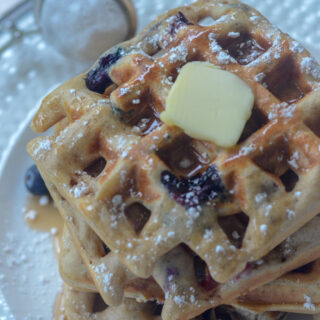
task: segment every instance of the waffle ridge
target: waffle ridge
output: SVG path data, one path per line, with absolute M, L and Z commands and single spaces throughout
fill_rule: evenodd
M 238 303 L 246 308 L 252 309 L 258 312 L 262 312 L 275 310 L 280 311 L 300 313 L 306 313 L 315 314 L 319 313 L 319 276 L 320 260 L 318 259 L 302 267 L 292 271 L 285 275 L 267 284 L 263 287 L 258 288 L 250 292 L 246 295 L 237 299 L 237 303 Z

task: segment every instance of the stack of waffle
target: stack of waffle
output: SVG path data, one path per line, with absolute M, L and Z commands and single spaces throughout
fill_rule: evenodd
M 31 125 L 36 132 L 43 132 L 54 126 L 53 134 L 30 141 L 28 150 L 38 167 L 65 223 L 59 263 L 65 288 L 57 308 L 57 313 L 70 319 L 98 318 L 109 319 L 278 319 L 284 316 L 281 312 L 318 313 L 320 306 L 319 282 L 320 234 L 320 114 L 320 67 L 303 47 L 273 26 L 255 10 L 235 0 L 201 0 L 191 5 L 173 10 L 161 16 L 135 38 L 112 49 L 103 55 L 92 69 L 60 86 L 45 98 Z M 159 114 L 164 110 L 167 96 L 182 67 L 190 61 L 207 61 L 239 76 L 250 86 L 255 96 L 254 108 L 237 145 L 227 150 L 207 141 L 192 139 L 179 128 L 168 126 L 160 121 Z

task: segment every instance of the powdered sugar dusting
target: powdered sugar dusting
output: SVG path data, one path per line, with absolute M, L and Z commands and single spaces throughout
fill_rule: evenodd
M 288 118 L 292 118 L 296 109 L 296 105 L 295 104 L 287 105 L 288 104 L 284 105 L 286 107 L 280 110 L 282 111 L 280 113 L 282 117 Z M 283 102 L 282 106 L 284 104 Z
M 229 32 L 228 35 L 228 37 L 234 38 L 238 38 L 240 36 L 240 32 Z
M 247 146 L 243 146 L 241 149 L 239 154 L 245 156 L 249 154 L 253 151 L 254 151 L 256 147 L 252 144 L 251 144 Z
M 25 215 L 25 219 L 28 220 L 35 221 L 38 215 L 38 213 L 34 210 L 29 210 Z
M 114 276 L 114 275 L 112 272 L 108 271 L 108 269 L 105 263 L 103 261 L 102 263 L 96 266 L 91 266 L 98 278 L 98 280 L 103 282 L 103 288 L 104 292 L 109 293 L 113 296 L 116 294 L 116 291 L 113 284 L 112 285 L 112 280 Z
M 223 51 L 222 51 L 218 53 L 217 58 L 219 62 L 219 63 L 224 64 L 234 63 L 236 62 L 235 59 L 230 56 L 230 55 Z
M 89 189 L 88 188 L 87 184 L 84 182 L 82 181 L 70 189 L 70 192 L 73 193 L 73 194 L 75 198 L 79 198 L 87 193 Z
M 289 220 L 293 220 L 295 217 L 295 212 L 293 210 L 289 209 L 287 209 L 286 212 Z
M 140 104 L 141 100 L 140 102 L 140 99 L 133 99 L 132 102 L 132 104 Z
M 210 41 L 210 48 L 212 53 L 217 53 L 217 57 L 218 61 L 220 64 L 224 64 L 235 63 L 236 61 L 236 60 L 224 51 L 223 51 L 221 46 L 218 43 L 215 38 L 215 34 L 214 33 L 210 33 L 208 37 Z
M 307 296 L 309 295 L 304 294 L 304 298 L 306 302 L 303 305 L 304 309 L 312 311 L 316 311 L 316 307 L 315 306 L 312 302 L 311 297 Z
M 262 224 L 260 227 L 261 234 L 262 232 L 265 236 L 266 235 L 268 227 L 266 224 Z
M 260 193 L 256 195 L 255 198 L 256 203 L 260 203 L 261 202 L 267 198 L 267 193 Z
M 51 149 L 51 140 L 50 142 L 49 138 L 42 138 L 42 139 L 37 141 L 37 145 L 35 149 L 33 150 L 33 154 L 35 158 L 41 159 L 44 157 L 43 152 L 50 151 Z
M 50 200 L 48 196 L 44 195 L 45 196 L 41 196 L 39 199 L 39 205 L 41 206 L 45 206 L 49 204 Z
M 217 254 L 222 253 L 226 252 L 225 251 L 225 250 L 221 245 L 217 245 L 216 248 L 216 252 Z
M 184 306 L 183 305 L 187 304 L 187 302 L 184 296 L 174 296 L 173 301 L 174 299 L 174 301 L 180 308 Z
M 292 41 L 291 45 L 290 46 L 290 50 L 294 53 L 302 53 L 304 50 L 303 46 L 298 42 L 296 41 Z
M 23 297 L 31 296 L 39 302 L 37 303 L 48 304 L 48 291 L 51 292 L 52 288 L 59 288 L 61 281 L 59 277 L 56 264 L 52 264 L 53 259 L 54 261 L 52 240 L 49 234 L 45 233 L 40 233 L 28 230 L 28 236 L 24 231 L 23 236 L 24 242 L 18 233 L 8 232 L 3 237 L 2 249 L 0 251 L 0 269 L 6 274 L 0 274 L 0 288 L 5 292 L 10 291 L 13 286 L 17 297 L 17 301 L 21 301 Z M 54 298 L 50 295 L 49 302 L 53 304 Z M 1 311 L 1 300 L 0 302 L 0 313 Z M 36 319 L 36 312 L 33 319 Z M 23 318 L 27 319 L 27 315 Z M 7 272 L 4 270 L 11 270 Z
M 172 63 L 174 63 L 178 61 L 182 61 L 185 62 L 187 58 L 188 54 L 188 50 L 185 44 L 181 43 L 179 46 L 172 48 L 169 52 L 169 61 Z
M 213 238 L 213 231 L 208 229 L 205 230 L 204 239 L 207 240 L 212 240 Z
M 299 158 L 299 154 L 296 150 L 288 161 L 289 165 L 294 168 L 297 169 L 299 168 L 298 162 L 300 157 Z
M 315 79 L 319 80 L 320 78 L 320 67 L 313 57 L 304 57 L 301 62 L 301 67 L 302 71 L 307 72 L 307 74 L 312 75 Z
M 213 39 L 210 44 L 210 46 L 212 53 L 216 53 L 221 51 L 222 49 L 220 45 L 219 45 L 215 39 Z
M 266 74 L 262 72 L 260 73 L 257 74 L 257 76 L 256 74 L 254 78 L 257 82 L 262 83 L 266 76 Z
M 249 20 L 255 24 L 259 22 L 258 21 L 260 20 L 260 17 L 256 15 L 254 15 L 250 17 Z
M 120 90 L 120 95 L 123 96 L 127 94 L 131 91 L 131 89 L 128 85 L 127 87 L 121 87 Z

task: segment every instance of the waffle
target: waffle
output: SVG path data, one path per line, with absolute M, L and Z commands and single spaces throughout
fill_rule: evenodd
M 320 312 L 320 260 L 317 260 L 289 273 L 284 276 L 250 292 L 246 296 L 238 298 L 237 301 L 241 306 L 255 310 L 259 312 L 276 310 L 280 311 L 300 313 L 307 313 L 314 314 Z
M 85 292 L 104 292 L 102 287 L 97 288 L 93 280 L 87 267 L 78 251 L 66 226 L 64 226 L 62 240 L 61 252 L 59 256 L 59 269 L 61 277 L 67 285 L 76 291 Z M 136 279 L 126 281 L 124 289 L 126 297 L 140 301 L 146 302 L 149 301 L 156 301 L 159 303 L 163 302 L 163 292 L 153 279 L 140 279 L 136 278 Z
M 254 310 L 258 312 L 272 311 L 279 310 L 287 312 L 305 312 L 304 302 L 299 305 L 299 299 L 297 298 L 298 294 L 301 302 L 301 296 L 305 299 L 305 295 L 315 302 L 317 285 L 316 278 L 317 280 L 318 265 L 320 265 L 320 260 L 310 264 L 312 268 L 311 270 L 308 265 L 296 270 L 293 274 L 286 275 L 277 280 L 258 288 L 250 292 L 246 296 L 238 298 L 236 305 L 246 309 L 245 313 L 249 310 Z M 90 277 L 89 273 L 76 247 L 73 243 L 68 229 L 64 226 L 61 248 L 61 252 L 59 257 L 60 273 L 65 283 L 71 286 L 75 291 L 98 292 L 99 290 L 95 288 L 94 284 Z M 162 297 L 161 293 L 156 291 L 156 284 L 143 279 L 136 279 L 127 283 L 125 289 L 125 297 L 141 301 L 156 300 L 162 303 Z M 289 307 L 285 300 L 290 297 L 291 303 L 295 305 Z M 301 275 L 302 272 L 306 273 L 313 271 L 308 275 L 308 279 Z M 306 282 L 307 290 L 302 286 L 302 282 Z M 288 293 L 288 285 L 290 284 L 292 288 Z M 251 299 L 259 299 L 260 304 L 254 302 L 257 301 Z M 237 309 L 237 316 L 239 316 L 240 309 Z M 216 310 L 219 314 L 220 307 Z M 289 278 L 291 283 L 287 284 Z M 292 275 L 297 275 L 293 278 L 292 279 Z M 283 302 L 279 305 L 279 301 Z M 314 308 L 313 312 L 317 311 Z M 282 288 L 281 294 L 279 292 Z M 274 294 L 278 292 L 278 295 Z
M 252 261 L 258 261 L 312 219 L 320 210 L 318 190 L 320 182 L 320 145 L 318 125 L 319 103 L 319 66 L 301 46 L 274 27 L 255 10 L 237 1 L 203 1 L 168 12 L 159 18 L 137 37 L 107 52 L 88 73 L 76 77 L 49 94 L 33 121 L 33 128 L 40 133 L 63 120 L 64 128 L 54 136 L 38 138 L 30 143 L 28 149 L 43 175 L 57 190 L 60 195 L 111 250 L 112 255 L 120 259 L 122 268 L 126 267 L 138 277 L 147 278 L 152 275 L 165 291 L 167 297 L 163 317 L 168 320 L 194 316 L 225 299 L 255 287 L 260 274 L 240 278 L 241 285 L 233 285 L 239 274 L 243 274 Z M 240 76 L 252 89 L 255 95 L 255 106 L 237 146 L 229 149 L 222 149 L 212 143 L 191 139 L 178 128 L 165 126 L 159 119 L 159 113 L 164 110 L 166 97 L 181 67 L 189 61 L 208 61 Z M 171 261 L 170 257 L 180 258 L 186 268 L 184 278 L 179 275 L 181 293 L 166 291 L 166 265 Z M 195 254 L 208 268 L 214 283 L 222 283 L 207 291 L 197 285 L 191 265 L 186 264 Z M 176 182 L 191 183 L 198 179 L 205 190 L 210 183 L 210 194 L 200 194 L 189 188 L 187 193 L 181 193 Z M 267 273 L 266 282 L 284 270 L 274 270 L 272 259 L 264 267 Z M 198 22 L 209 15 L 215 20 L 213 26 L 201 26 Z M 295 243 L 302 255 L 300 263 L 306 263 L 306 255 L 316 248 L 316 241 L 313 249 L 304 253 L 299 243 Z M 236 238 L 225 231 L 234 228 Z M 174 261 L 181 266 L 182 262 Z
M 233 305 L 237 306 L 236 317 L 240 315 L 243 307 L 243 313 L 249 318 L 246 314 L 251 310 L 259 313 L 264 312 L 263 317 L 271 316 L 272 313 L 265 313 L 272 310 L 272 312 L 279 311 L 301 313 L 312 313 L 319 312 L 319 292 L 320 280 L 319 276 L 320 260 L 316 260 L 295 270 L 291 271 L 285 275 L 250 292 L 244 296 L 237 298 Z M 79 291 L 94 292 L 98 292 L 94 285 L 93 281 L 88 281 L 88 272 L 86 267 L 76 247 L 73 243 L 69 232 L 65 226 L 63 233 L 61 251 L 59 258 L 60 268 L 60 273 L 65 283 L 72 286 L 73 290 Z M 140 279 L 136 279 L 127 284 L 125 290 L 125 297 L 145 302 L 152 299 L 162 302 L 162 298 L 160 293 L 154 294 L 150 299 L 150 292 L 154 292 L 155 285 L 151 283 L 148 285 L 142 282 L 147 280 Z M 224 306 L 222 312 L 220 307 L 215 310 L 216 314 L 223 313 L 226 308 Z M 230 306 L 227 314 L 232 314 Z M 61 266 L 65 266 L 62 270 Z M 90 286 L 86 285 L 90 282 Z
M 125 299 L 123 303 L 117 307 L 107 307 L 105 304 L 104 306 L 100 296 L 90 293 L 79 292 L 67 286 L 64 286 L 63 291 L 58 298 L 56 304 L 54 318 L 56 320 L 61 320 L 65 319 L 72 320 L 96 319 L 113 320 L 161 320 L 159 313 L 160 307 L 151 303 L 138 303 L 131 299 Z M 284 320 L 286 316 L 285 314 L 277 312 L 268 312 L 260 314 L 242 309 L 237 309 L 227 306 L 223 306 L 214 310 L 210 310 L 194 319 L 195 320 L 222 320 L 226 319 L 235 320 Z
M 188 317 L 188 314 L 198 314 L 209 307 L 214 307 L 223 304 L 227 304 L 233 302 L 235 298 L 244 295 L 250 290 L 269 282 L 294 269 L 319 256 L 319 240 L 314 241 L 319 231 L 318 229 L 319 217 L 316 217 L 307 224 L 263 258 L 253 263 L 248 264 L 245 270 L 240 273 L 233 279 L 225 283 L 220 285 L 209 279 L 199 283 L 199 278 L 194 275 L 200 272 L 196 269 L 190 270 L 194 264 L 194 257 L 191 255 L 186 255 L 182 248 L 177 248 L 169 253 L 162 260 L 163 265 L 157 266 L 154 277 L 166 293 L 166 298 L 162 315 L 163 319 L 184 319 Z M 177 270 L 180 272 L 170 278 L 172 274 L 168 274 L 167 270 Z
M 246 270 L 230 281 L 219 286 L 210 278 L 204 281 L 205 267 L 189 250 L 180 246 L 163 257 L 156 268 L 153 275 L 166 294 L 164 303 L 163 314 L 163 319 L 184 318 L 191 314 L 197 315 L 209 308 L 232 300 L 252 288 L 257 287 L 274 279 L 291 270 L 311 261 L 316 257 L 320 257 L 320 234 L 319 230 L 320 216 L 316 217 L 270 253 L 262 260 L 247 266 Z M 126 296 L 142 301 L 155 300 L 163 303 L 163 296 L 152 281 L 117 277 L 117 268 L 113 268 L 114 276 L 113 283 L 108 285 L 115 288 L 119 296 L 123 296 L 125 291 Z M 82 248 L 84 244 L 87 248 L 102 245 L 98 237 L 86 237 L 80 250 L 94 279 L 103 279 L 108 278 L 109 270 L 108 260 L 102 260 L 99 256 L 88 258 L 88 252 Z M 48 183 L 50 191 L 68 226 L 73 230 L 75 226 L 79 226 L 81 220 L 74 215 L 65 200 L 61 199 Z M 114 303 L 115 299 L 109 299 L 108 290 L 104 290 L 107 283 L 97 280 L 97 288 L 106 302 L 110 301 Z M 88 235 L 90 228 L 82 221 L 81 233 L 77 231 L 77 235 Z M 95 267 L 103 263 L 106 270 L 99 270 L 92 266 L 92 262 Z M 71 278 L 75 276 L 76 265 L 69 272 Z M 172 273 L 175 269 L 176 274 L 168 274 L 168 269 Z M 210 291 L 212 285 L 216 292 Z M 120 266 L 120 261 L 116 265 Z M 62 245 L 62 254 L 64 249 Z M 199 280 L 199 272 L 201 280 Z
M 65 319 L 72 320 L 98 319 L 111 320 L 161 320 L 161 317 L 155 315 L 156 307 L 155 305 L 138 303 L 134 300 L 130 299 L 125 299 L 123 303 L 117 307 L 108 307 L 104 304 L 99 295 L 92 293 L 88 293 L 76 291 L 65 285 L 62 294 L 58 297 L 55 308 L 54 318 L 57 320 L 61 320 Z
M 62 239 L 61 251 L 59 259 L 59 268 L 60 274 L 65 283 L 78 291 L 93 292 L 99 292 L 107 305 L 116 306 L 122 302 L 125 290 L 126 290 L 126 296 L 144 301 L 155 300 L 159 302 L 163 302 L 163 293 L 160 287 L 155 283 L 153 279 L 139 279 L 131 273 L 124 267 L 113 253 L 108 249 L 83 220 L 77 218 L 72 209 L 54 190 L 49 187 L 50 191 L 61 214 L 65 221 Z M 71 233 L 74 235 L 73 239 Z
M 168 319 L 185 317 L 190 313 L 198 314 L 210 307 L 229 301 L 252 288 L 259 286 L 278 277 L 291 270 L 313 260 L 316 256 L 320 256 L 319 215 L 307 224 L 265 257 L 261 260 L 247 266 L 246 270 L 233 279 L 222 286 L 216 287 L 216 283 L 209 281 L 209 285 L 215 285 L 216 292 L 209 294 L 203 291 L 203 284 L 199 284 L 199 280 L 196 275 L 199 274 L 194 255 L 181 246 L 164 256 L 155 269 L 154 277 L 166 293 L 166 300 L 164 306 L 164 317 Z M 92 255 L 96 251 L 89 248 L 104 246 L 103 244 L 82 219 L 75 214 L 70 205 L 60 196 L 52 185 L 47 181 L 48 187 L 66 223 L 75 235 L 75 239 L 94 279 L 96 279 L 97 289 L 107 303 L 120 304 L 113 299 L 109 299 L 108 290 L 105 290 L 106 284 L 103 279 L 108 278 L 109 271 L 108 259 L 99 255 Z M 132 275 L 124 278 L 117 276 L 117 270 L 121 270 L 121 264 L 118 260 L 111 272 L 115 275 L 113 282 L 109 286 L 114 287 L 119 296 L 123 296 L 124 290 L 126 290 L 126 296 L 142 301 L 155 300 L 163 303 L 163 297 L 153 282 L 141 279 L 132 279 Z M 167 270 L 179 270 L 180 275 L 168 282 Z M 79 272 L 78 264 L 74 264 L 68 273 L 70 278 L 75 277 L 75 271 Z M 198 302 L 187 307 L 181 299 L 192 302 L 192 298 Z M 69 249 L 70 243 L 66 249 L 62 246 L 62 254 Z M 96 267 L 101 264 L 105 266 L 103 271 Z M 78 275 L 78 280 L 82 277 Z M 66 283 L 70 283 L 67 278 Z
M 64 289 L 62 294 L 57 298 L 56 309 L 56 319 L 63 319 L 62 315 L 66 316 L 65 310 L 69 308 L 65 306 L 65 299 L 69 299 L 68 305 L 70 305 L 71 296 L 74 301 L 84 301 L 85 297 L 91 298 L 92 294 L 86 294 L 83 292 L 96 292 L 98 296 L 98 291 L 94 286 L 93 281 L 88 281 L 88 273 L 83 272 L 86 267 L 76 247 L 73 243 L 68 229 L 64 227 L 62 239 L 61 252 L 59 258 L 60 270 L 63 280 L 67 285 Z M 230 306 L 224 306 L 216 308 L 214 311 L 206 311 L 206 318 L 203 316 L 197 317 L 197 319 L 210 320 L 222 319 L 241 320 L 263 320 L 284 319 L 285 314 L 278 312 L 268 312 L 258 313 L 242 305 L 241 307 L 236 309 Z M 125 292 L 126 299 L 125 304 L 129 301 L 136 300 L 140 302 L 146 303 L 151 296 L 147 297 L 146 292 L 150 293 L 155 290 L 149 286 L 143 285 L 137 279 L 126 285 Z M 61 272 L 61 266 L 66 266 L 63 269 L 63 275 Z M 91 286 L 87 286 L 89 282 Z M 68 286 L 72 283 L 72 287 Z

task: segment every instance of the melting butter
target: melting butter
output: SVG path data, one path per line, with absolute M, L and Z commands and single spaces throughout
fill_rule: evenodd
M 174 125 L 180 127 L 190 136 L 197 139 L 207 140 L 213 142 L 222 147 L 231 147 L 235 145 L 239 139 L 241 135 L 245 125 L 251 114 L 254 102 L 254 95 L 251 89 L 242 79 L 230 72 L 225 71 L 210 63 L 206 62 L 190 62 L 182 68 L 176 81 L 170 91 L 166 103 L 166 110 L 160 114 L 161 120 L 168 125 Z

